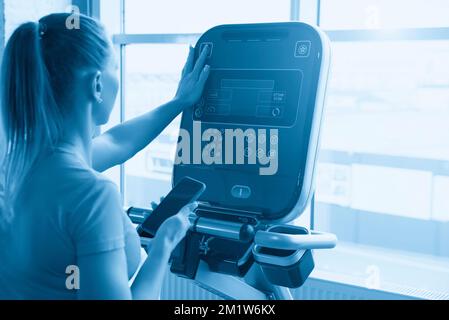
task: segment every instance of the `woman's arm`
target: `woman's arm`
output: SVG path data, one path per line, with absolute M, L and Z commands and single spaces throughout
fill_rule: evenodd
M 82 300 L 98 299 L 105 300 L 154 300 L 159 299 L 164 278 L 168 269 L 169 259 L 173 250 L 185 236 L 190 227 L 189 216 L 196 208 L 198 204 L 194 203 L 186 206 L 176 215 L 166 220 L 160 227 L 153 241 L 151 249 L 144 264 L 138 273 L 130 290 L 128 285 L 126 253 L 123 248 L 118 250 L 97 254 L 82 256 L 78 258 L 78 265 L 80 272 L 80 288 L 78 292 L 78 298 Z
M 80 272 L 80 289 L 77 296 L 81 300 L 129 300 L 133 299 L 138 300 L 159 300 L 164 278 L 168 269 L 168 265 L 173 246 L 167 239 L 166 235 L 162 235 L 157 239 L 155 238 L 153 245 L 145 262 L 139 272 L 130 290 L 128 283 L 128 276 L 126 254 L 124 249 L 98 254 L 80 257 L 78 260 L 78 265 Z
M 132 286 L 132 295 L 135 300 L 159 299 L 164 278 L 168 269 L 169 260 L 172 252 L 185 236 L 190 227 L 189 215 L 197 208 L 197 202 L 184 207 L 178 214 L 166 220 L 159 228 L 153 242 L 147 258 L 135 279 Z
M 134 300 L 155 300 L 160 299 L 161 291 L 164 279 L 168 270 L 171 253 L 173 249 L 169 248 L 169 244 L 157 243 L 154 241 L 146 259 L 139 271 L 132 285 L 131 289 L 132 295 Z
M 154 140 L 183 110 L 194 105 L 200 98 L 209 75 L 210 67 L 205 65 L 209 49 L 207 45 L 194 65 L 194 49 L 190 47 L 189 57 L 182 73 L 182 77 L 175 98 L 167 104 L 161 106 L 154 110 L 132 120 L 126 122 L 113 128 L 104 134 L 94 139 L 93 146 L 92 160 L 94 169 L 101 172 L 125 162 L 134 156 Z
M 118 250 L 97 254 L 83 256 L 78 258 L 77 265 L 79 269 L 80 281 L 80 287 L 77 294 L 79 300 L 128 300 L 132 299 L 132 295 L 128 285 L 128 278 L 126 254 L 123 248 Z
M 141 116 L 119 125 L 111 129 L 93 140 L 92 160 L 94 169 L 100 172 L 103 172 L 117 165 L 122 164 L 133 157 L 150 143 L 184 110 L 185 106 L 181 101 L 175 99 L 168 103 L 159 107 L 156 109 Z

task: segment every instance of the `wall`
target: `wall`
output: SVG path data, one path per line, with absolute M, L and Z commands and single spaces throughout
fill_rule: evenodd
M 52 12 L 58 12 L 67 11 L 67 10 L 71 4 L 71 0 L 4 0 L 5 33 L 5 37 L 7 40 L 16 27 L 22 23 L 28 21 L 37 21 L 41 17 Z

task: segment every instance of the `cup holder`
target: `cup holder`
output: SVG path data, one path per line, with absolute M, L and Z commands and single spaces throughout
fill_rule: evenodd
M 253 249 L 253 255 L 255 260 L 261 267 L 266 277 L 272 284 L 290 288 L 297 288 L 303 285 L 314 268 L 314 262 L 311 250 L 297 250 L 273 248 L 259 245 L 255 245 Z M 273 226 L 266 231 L 273 234 L 292 235 L 305 235 L 309 234 L 307 229 L 300 227 L 284 225 L 282 226 Z

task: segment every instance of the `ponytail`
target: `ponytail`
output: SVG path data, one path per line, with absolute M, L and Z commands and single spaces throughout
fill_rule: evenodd
M 59 113 L 54 100 L 48 74 L 42 55 L 39 23 L 27 23 L 20 26 L 12 35 L 5 49 L 1 70 L 1 102 L 2 130 L 6 139 L 3 162 L 5 171 L 4 180 L 3 218 L 8 221 L 12 216 L 12 208 L 20 186 L 42 151 L 47 147 L 52 147 L 57 142 L 61 124 Z
M 73 96 L 72 85 L 78 73 L 88 69 L 102 69 L 106 64 L 111 51 L 110 43 L 102 26 L 98 21 L 84 15 L 79 15 L 80 29 L 70 29 L 66 28 L 66 21 L 72 17 L 70 13 L 59 13 L 46 16 L 40 19 L 39 23 L 24 23 L 12 35 L 5 49 L 1 69 L 1 80 L 0 98 L 1 108 L 1 123 L 5 144 L 4 153 L 0 175 L 4 169 L 4 183 L 3 210 L 0 200 L 0 220 L 11 221 L 15 200 L 24 181 L 45 150 L 51 150 L 59 141 L 62 132 L 64 115 L 71 110 L 64 110 L 67 101 Z

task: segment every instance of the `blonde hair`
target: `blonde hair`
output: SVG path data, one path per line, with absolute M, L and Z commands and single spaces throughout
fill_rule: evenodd
M 79 70 L 87 68 L 103 69 L 110 53 L 110 45 L 103 28 L 99 22 L 87 16 L 80 15 L 80 29 L 68 29 L 65 22 L 72 16 L 66 12 L 45 16 L 37 23 L 24 23 L 15 30 L 5 48 L 1 69 L 1 87 L 0 91 L 2 129 L 4 138 L 3 160 L 1 169 L 4 173 L 4 191 L 3 208 L 0 213 L 0 220 L 9 222 L 13 217 L 13 207 L 21 186 L 32 168 L 44 151 L 54 147 L 59 141 L 62 130 L 62 116 L 68 110 L 63 110 L 64 101 L 72 94 L 70 86 Z

